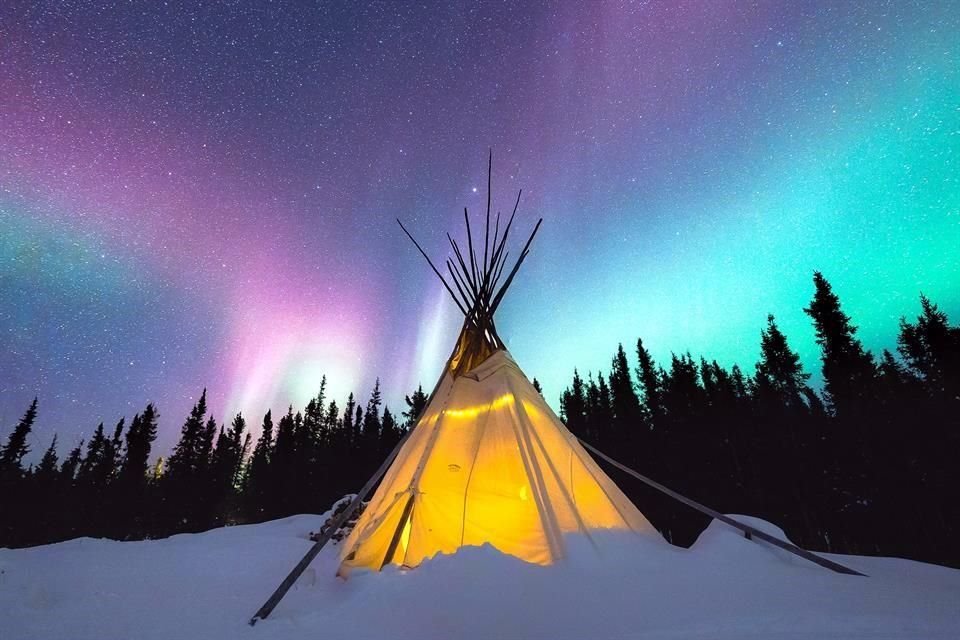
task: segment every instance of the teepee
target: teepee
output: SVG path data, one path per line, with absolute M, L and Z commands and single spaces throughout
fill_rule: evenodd
M 601 530 L 619 530 L 663 541 L 656 530 L 590 457 L 584 447 L 629 475 L 685 505 L 740 530 L 747 538 L 760 540 L 844 575 L 864 574 L 810 552 L 696 502 L 618 462 L 569 432 L 513 360 L 497 333 L 493 316 L 524 259 L 543 219 L 538 222 L 505 280 L 499 285 L 509 255 L 505 248 L 521 194 L 501 236 L 499 212 L 490 237 L 490 167 L 483 255 L 474 245 L 466 209 L 467 258 L 448 234 L 454 257 L 445 263 L 453 289 L 413 237 L 405 230 L 464 315 L 464 324 L 453 351 L 417 423 L 348 504 L 317 537 L 314 544 L 249 621 L 251 625 L 268 616 L 334 534 L 347 521 L 382 477 L 382 482 L 341 548 L 338 574 L 345 577 L 355 570 L 379 570 L 389 564 L 412 568 L 439 553 L 450 554 L 465 546 L 489 544 L 501 551 L 532 563 L 550 564 L 564 557 L 566 534 L 583 534 L 601 553 L 605 537 L 594 535 Z
M 341 549 L 340 576 L 357 569 L 379 570 L 389 564 L 412 567 L 439 553 L 450 554 L 465 546 L 489 544 L 502 552 L 533 563 L 551 564 L 564 556 L 565 534 L 581 534 L 600 545 L 592 534 L 600 530 L 622 530 L 659 538 L 656 530 L 601 469 L 556 416 L 518 366 L 497 334 L 493 316 L 525 257 L 542 220 L 537 225 L 502 285 L 498 287 L 508 256 L 505 247 L 520 197 L 501 236 L 498 213 L 491 242 L 489 178 L 488 201 L 482 257 L 474 245 L 466 210 L 467 257 L 448 235 L 455 258 L 445 262 L 454 289 L 404 227 L 405 231 L 439 277 L 465 317 L 460 336 L 424 411 Z

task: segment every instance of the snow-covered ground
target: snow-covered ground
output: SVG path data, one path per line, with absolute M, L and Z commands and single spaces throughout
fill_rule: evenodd
M 303 515 L 258 525 L 233 527 L 155 541 L 125 543 L 87 538 L 23 550 L 0 549 L 0 636 L 5 640 L 44 639 L 319 638 L 622 638 L 671 639 L 924 638 L 960 639 L 960 571 L 898 559 L 832 556 L 871 577 L 842 576 L 741 537 L 739 533 L 715 521 L 690 551 L 622 534 L 607 540 L 603 557 L 579 539 L 570 539 L 570 558 L 551 567 L 533 566 L 484 546 L 433 559 L 416 570 L 354 575 L 348 582 L 335 578 L 337 548 L 325 549 L 270 617 L 251 628 L 246 622 L 311 544 L 306 536 L 323 522 L 322 516 Z

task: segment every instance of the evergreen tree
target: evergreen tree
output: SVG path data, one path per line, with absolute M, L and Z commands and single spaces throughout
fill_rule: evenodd
M 96 432 L 91 442 L 94 448 L 92 456 L 90 450 L 85 461 L 89 474 L 86 479 L 90 486 L 105 489 L 115 478 L 120 461 L 122 436 L 125 420 L 121 418 L 114 429 L 113 436 L 109 438 L 104 434 L 102 422 L 98 428 L 99 439 Z
M 361 436 L 362 426 L 364 422 L 364 412 L 358 403 L 356 406 L 355 415 L 352 424 L 352 432 L 351 441 L 353 445 L 354 452 L 360 451 L 363 445 Z
M 541 386 L 539 382 L 535 376 L 532 381 L 532 385 L 533 387 L 542 398 L 543 395 L 543 391 Z
M 150 402 L 141 414 L 135 415 L 126 434 L 125 451 L 120 467 L 118 478 L 121 483 L 131 495 L 139 494 L 146 485 L 148 473 L 148 462 L 152 447 L 157 435 L 157 423 L 159 416 L 154 405 Z
M 148 520 L 151 514 L 149 503 L 154 496 L 148 493 L 148 470 L 149 458 L 153 443 L 156 439 L 158 414 L 153 404 L 149 403 L 141 414 L 135 415 L 125 435 L 125 450 L 118 470 L 116 484 L 116 493 L 118 505 L 115 511 L 115 535 L 122 538 L 139 538 L 146 534 L 149 527 Z
M 77 482 L 88 487 L 102 486 L 104 479 L 100 477 L 105 466 L 104 462 L 107 446 L 107 439 L 104 433 L 104 424 L 100 422 L 88 444 L 85 457 L 81 460 L 77 476 Z
M 273 449 L 273 424 L 271 411 L 268 410 L 263 418 L 260 435 L 255 446 L 247 469 L 245 487 L 245 498 L 248 516 L 256 522 L 264 518 L 270 481 L 270 465 Z
M 222 524 L 232 519 L 236 508 L 234 501 L 243 453 L 243 438 L 246 427 L 245 420 L 239 412 L 231 423 L 229 430 L 220 429 L 211 459 L 209 488 L 215 524 Z
M 948 316 L 925 296 L 921 295 L 922 314 L 911 324 L 901 317 L 897 348 L 908 366 L 905 391 L 911 396 L 918 398 L 911 413 L 903 419 L 911 426 L 909 442 L 914 449 L 910 454 L 910 468 L 917 484 L 912 503 L 919 506 L 918 520 L 930 547 L 951 549 L 945 562 L 960 563 L 960 551 L 953 542 L 960 534 L 960 509 L 954 508 L 960 501 L 960 473 L 956 464 L 956 453 L 960 448 L 960 430 L 957 418 L 960 413 L 960 327 L 950 326 Z M 888 375 L 892 374 L 892 366 L 887 366 Z
M 381 428 L 380 417 L 380 408 L 382 401 L 379 378 L 377 378 L 363 418 L 362 436 L 363 448 L 367 454 L 368 460 L 372 458 L 375 459 L 378 457 L 379 441 Z
M 643 423 L 643 416 L 630 371 L 629 365 L 622 344 L 618 344 L 618 349 L 612 360 L 609 378 L 609 385 L 613 418 L 609 438 L 611 445 L 624 452 L 626 458 L 635 463 L 634 457 L 629 454 L 635 451 L 642 438 L 642 432 L 646 427 Z
M 347 402 L 345 406 L 342 422 L 342 430 L 348 447 L 354 447 L 356 443 L 354 436 L 355 429 L 354 420 L 355 410 L 358 408 L 352 392 L 348 396 Z
M 560 403 L 561 413 L 569 430 L 576 435 L 595 442 L 594 434 L 589 433 L 587 429 L 587 401 L 585 384 L 575 368 L 571 387 L 563 392 Z
M 922 312 L 913 325 L 901 317 L 898 341 L 898 350 L 912 371 L 920 377 L 931 396 L 948 401 L 946 406 L 955 409 L 960 405 L 960 328 L 950 326 L 947 315 L 943 312 L 925 296 L 921 295 Z
M 408 429 L 412 429 L 427 406 L 428 397 L 424 392 L 420 384 L 416 391 L 411 395 L 405 396 L 405 402 L 408 408 L 403 414 Z
M 874 404 L 876 372 L 872 356 L 855 336 L 857 328 L 851 324 L 850 319 L 841 309 L 840 302 L 829 283 L 818 270 L 814 275 L 815 293 L 810 305 L 803 311 L 813 319 L 818 344 L 821 348 L 825 394 L 830 405 L 840 417 L 866 418 L 865 412 Z
M 639 366 L 638 370 L 639 388 L 643 394 L 643 399 L 651 423 L 655 429 L 657 424 L 662 418 L 662 391 L 661 378 L 658 374 L 650 352 L 644 346 L 642 340 L 638 338 L 637 345 L 637 351 Z
M 209 474 L 212 458 L 212 454 L 214 443 L 218 430 L 218 426 L 213 416 L 210 416 L 203 430 L 199 445 L 197 461 L 197 471 L 199 475 Z
M 29 529 L 31 522 L 30 506 L 34 500 L 29 494 L 30 470 L 24 471 L 21 460 L 29 451 L 27 440 L 36 418 L 37 410 L 37 400 L 35 397 L 30 406 L 9 436 L 5 445 L 0 448 L 0 547 L 23 545 L 25 535 L 28 538 L 32 533 Z
M 58 458 L 56 450 L 57 444 L 57 435 L 55 434 L 50 445 L 44 454 L 34 473 L 34 479 L 39 482 L 52 484 L 56 481 L 58 474 Z
M 62 502 L 64 497 L 60 489 L 60 476 L 58 468 L 57 438 L 55 434 L 52 441 L 32 475 L 31 500 L 23 506 L 26 516 L 23 522 L 21 533 L 21 542 L 31 544 L 54 541 L 61 533 L 60 521 L 64 510 Z
M 761 332 L 761 359 L 756 366 L 756 381 L 758 400 L 769 408 L 782 407 L 792 411 L 805 410 L 804 393 L 810 374 L 804 372 L 798 354 L 790 349 L 785 336 L 780 330 L 772 313 L 768 318 L 767 328 Z
M 0 487 L 6 482 L 18 480 L 23 476 L 23 470 L 21 464 L 22 459 L 29 451 L 29 446 L 27 442 L 27 438 L 32 429 L 37 413 L 37 397 L 32 402 L 8 438 L 7 442 L 0 450 Z
M 825 468 L 819 445 L 822 435 L 812 428 L 809 409 L 805 399 L 809 393 L 807 384 L 810 374 L 803 371 L 799 355 L 790 348 L 786 338 L 777 325 L 773 316 L 769 314 L 767 328 L 761 332 L 761 360 L 757 363 L 755 383 L 758 415 L 758 424 L 752 436 L 756 471 L 754 499 L 762 516 L 772 521 L 784 523 L 803 544 L 823 545 L 822 528 L 818 522 L 814 505 L 827 504 L 833 509 L 845 508 L 836 489 L 843 481 L 835 464 L 831 464 L 826 476 L 816 477 L 816 482 L 804 481 L 804 473 L 809 468 Z M 833 494 L 824 493 L 829 486 Z
M 70 452 L 60 468 L 60 476 L 64 483 L 69 486 L 73 484 L 82 459 L 82 452 L 85 442 L 82 438 L 75 447 Z
M 401 430 L 389 408 L 385 406 L 381 422 L 381 436 L 380 457 L 381 459 L 392 451 L 403 435 Z
M 327 435 L 328 446 L 333 455 L 337 455 L 346 449 L 346 440 L 344 434 L 343 425 L 340 416 L 339 408 L 335 400 L 331 400 L 328 406 L 324 420 L 324 428 Z
M 598 447 L 609 449 L 615 442 L 611 435 L 611 427 L 614 417 L 610 390 L 602 373 L 598 372 L 596 381 L 593 380 L 592 374 L 588 373 L 587 390 L 586 430 L 594 439 Z
M 206 396 L 206 389 L 204 389 L 200 398 L 191 411 L 181 430 L 181 436 L 166 464 L 166 474 L 169 479 L 191 479 L 200 469 L 205 440 L 204 419 L 207 411 Z

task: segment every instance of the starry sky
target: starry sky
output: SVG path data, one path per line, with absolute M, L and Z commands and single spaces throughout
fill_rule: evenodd
M 34 453 L 57 431 L 64 450 L 95 429 L 156 401 L 161 413 L 160 453 L 172 446 L 186 414 L 204 386 L 218 420 L 241 410 L 256 422 L 265 409 L 304 404 L 326 373 L 335 398 L 355 390 L 365 401 L 377 375 L 394 410 L 418 382 L 431 389 L 459 328 L 459 312 L 393 220 L 400 216 L 435 258 L 447 255 L 445 230 L 462 236 L 462 210 L 484 211 L 487 150 L 494 149 L 494 209 L 509 210 L 522 186 L 516 243 L 541 215 L 545 223 L 498 316 L 498 331 L 528 375 L 539 377 L 552 404 L 574 370 L 606 369 L 617 343 L 642 339 L 660 361 L 685 349 L 752 370 L 767 312 L 773 312 L 810 371 L 817 369 L 817 347 L 803 307 L 812 295 L 811 271 L 823 270 L 871 350 L 893 346 L 899 316 L 916 316 L 921 290 L 960 319 L 960 2 L 660 1 L 530 2 L 52 2 L 12 0 L 0 5 L 0 436 L 5 437 L 35 394 L 41 398 Z

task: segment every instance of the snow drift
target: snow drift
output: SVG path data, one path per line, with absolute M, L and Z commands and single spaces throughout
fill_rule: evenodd
M 239 526 L 154 541 L 122 542 L 84 538 L 47 546 L 16 550 L 0 549 L 0 611 L 3 639 L 217 638 L 558 638 L 641 637 L 650 639 L 943 638 L 960 638 L 960 571 L 900 559 L 834 556 L 838 561 L 869 574 L 869 578 L 839 575 L 741 536 L 739 532 L 715 521 L 689 550 L 621 533 L 608 535 L 601 555 L 581 538 L 569 538 L 569 558 L 552 566 L 531 565 L 487 547 L 465 548 L 453 556 L 435 557 L 412 572 L 390 567 L 378 574 L 358 574 L 345 581 L 336 578 L 337 548 L 325 549 L 270 617 L 251 628 L 246 621 L 311 545 L 307 535 L 321 526 L 324 516 L 303 515 L 257 525 Z M 736 516 L 772 533 L 783 533 L 763 521 Z

